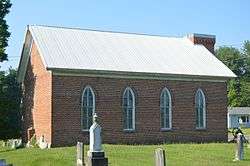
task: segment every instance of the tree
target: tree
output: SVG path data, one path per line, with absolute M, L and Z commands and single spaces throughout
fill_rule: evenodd
M 8 73 L 4 72 L 5 71 L 0 71 L 0 140 L 7 140 L 7 139 L 20 137 L 21 127 L 21 114 L 20 110 L 21 94 L 21 90 L 19 85 L 16 79 L 17 74 L 16 70 L 12 69 L 9 69 Z
M 233 79 L 230 80 L 228 86 L 228 105 L 233 107 L 238 106 L 250 106 L 250 54 L 250 43 L 249 41 L 245 41 L 243 47 L 244 48 L 240 51 L 239 49 L 232 47 L 220 47 L 220 48 L 216 50 L 216 56 L 237 75 L 237 78 Z
M 243 76 L 245 72 L 244 60 L 242 56 L 241 57 L 241 52 L 237 49 L 233 47 L 220 47 L 220 48 L 216 50 L 216 56 L 228 67 L 239 77 Z
M 250 41 L 245 41 L 243 45 L 243 54 L 242 54 L 245 60 L 245 71 L 246 69 L 245 77 L 249 82 L 250 80 Z
M 0 0 L 0 62 L 7 60 L 7 54 L 5 52 L 6 48 L 8 45 L 8 39 L 10 36 L 10 32 L 8 30 L 8 26 L 6 22 L 5 17 L 9 12 L 9 10 L 12 4 L 11 5 L 10 0 Z

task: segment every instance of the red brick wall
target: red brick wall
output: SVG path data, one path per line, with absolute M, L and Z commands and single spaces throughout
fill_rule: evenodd
M 24 119 L 23 128 L 23 138 L 26 143 L 28 139 L 28 129 L 33 127 L 38 140 L 40 136 L 44 135 L 46 140 L 51 143 L 51 99 L 52 89 L 51 80 L 52 76 L 50 72 L 46 71 L 42 61 L 35 44 L 32 45 L 30 60 L 29 60 L 23 86 L 24 87 L 23 106 L 24 113 L 23 114 Z
M 31 55 L 24 82 L 24 129 L 24 140 L 27 141 L 27 132 L 28 128 L 33 127 L 38 138 L 43 134 L 48 142 L 52 141 L 52 146 L 75 145 L 78 140 L 88 143 L 88 132 L 81 131 L 80 124 L 81 116 L 80 118 L 81 95 L 83 90 L 86 85 L 90 85 L 94 90 L 96 98 L 96 112 L 100 118 L 100 122 L 103 129 L 103 143 L 154 143 L 178 141 L 195 141 L 199 142 L 220 141 L 227 141 L 227 112 L 226 83 L 201 82 L 179 81 L 143 80 L 129 79 L 95 78 L 79 76 L 61 76 L 53 75 L 45 69 L 40 56 L 35 45 L 33 45 Z M 122 97 L 123 91 L 128 85 L 134 90 L 136 97 L 136 128 L 135 132 L 129 133 L 123 131 L 122 118 Z M 173 131 L 160 131 L 160 123 L 159 98 L 161 91 L 165 86 L 170 90 L 172 97 L 173 127 Z M 202 89 L 206 96 L 207 118 L 207 129 L 202 131 L 195 130 L 195 120 L 194 97 L 195 93 L 198 88 Z
M 81 131 L 80 124 L 80 117 L 81 95 L 83 90 L 86 85 L 90 85 L 94 90 L 96 98 L 96 111 L 100 119 L 103 133 L 103 143 L 154 143 L 178 141 L 195 141 L 199 142 L 222 141 L 227 141 L 227 112 L 226 83 L 200 82 L 178 81 L 142 80 L 138 80 L 103 78 L 96 78 L 76 76 L 62 76 L 52 75 L 53 96 L 52 105 L 53 110 L 52 117 L 53 124 L 52 127 L 52 143 L 54 146 L 71 145 L 75 145 L 78 140 L 88 143 L 88 132 Z M 129 85 L 134 91 L 136 95 L 136 131 L 132 133 L 123 132 L 122 117 L 122 98 L 123 90 Z M 173 124 L 173 131 L 160 131 L 160 123 L 159 98 L 161 91 L 164 87 L 168 88 L 172 95 L 173 106 L 172 108 L 173 116 L 172 120 Z M 194 96 L 198 88 L 202 89 L 206 96 L 207 118 L 207 129 L 202 131 L 195 129 L 195 117 Z

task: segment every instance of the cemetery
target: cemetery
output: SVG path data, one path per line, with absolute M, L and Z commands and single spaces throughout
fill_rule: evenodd
M 167 164 L 171 166 L 180 165 L 185 165 L 188 163 L 192 163 L 192 165 L 200 165 L 201 163 L 204 165 L 213 165 L 215 166 L 232 165 L 242 166 L 249 165 L 250 161 L 250 150 L 245 146 L 244 156 L 244 160 L 240 161 L 233 161 L 235 157 L 235 144 L 220 143 L 198 144 L 191 144 L 174 144 L 152 145 L 116 145 L 104 144 L 103 148 L 105 152 L 105 156 L 108 158 L 108 162 L 110 166 L 150 166 L 154 165 L 155 151 L 158 147 L 165 149 Z M 0 150 L 0 158 L 5 159 L 7 163 L 11 163 L 15 166 L 32 165 L 48 165 L 46 166 L 76 165 L 76 146 L 59 148 L 55 148 L 47 149 L 43 150 L 38 148 L 23 148 L 14 150 L 7 148 L 3 148 L 1 145 Z M 87 161 L 87 153 L 89 149 L 89 145 L 84 145 L 84 153 L 85 161 Z
M 94 114 L 93 119 L 93 123 L 89 131 L 90 136 L 89 145 L 85 145 L 81 142 L 77 142 L 77 146 L 58 148 L 52 148 L 44 141 L 42 136 L 38 141 L 38 146 L 36 147 L 31 145 L 22 148 L 21 141 L 17 139 L 8 141 L 7 144 L 2 142 L 2 146 L 0 148 L 0 166 L 21 165 L 49 165 L 53 166 L 66 165 L 74 165 L 81 166 L 85 165 L 90 166 L 106 166 L 110 165 L 117 166 L 137 166 L 144 165 L 142 166 L 153 165 L 157 166 L 176 165 L 184 165 L 187 163 L 192 163 L 192 165 L 217 165 L 246 165 L 250 163 L 250 149 L 249 144 L 244 143 L 243 137 L 243 133 L 238 133 L 235 139 L 236 143 L 207 143 L 199 144 L 195 143 L 177 144 L 142 145 L 116 145 L 106 144 L 102 145 L 101 132 L 101 127 L 98 123 L 98 118 L 97 114 Z M 5 163 L 12 163 L 8 165 Z

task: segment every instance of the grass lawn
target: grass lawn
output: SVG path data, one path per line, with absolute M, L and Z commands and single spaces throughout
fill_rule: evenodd
M 244 135 L 250 135 L 250 128 L 241 128 L 242 132 L 243 130 Z M 229 129 L 231 131 L 234 129 Z M 231 133 L 228 134 L 231 135 Z
M 242 128 L 244 134 L 246 135 L 250 135 L 250 128 Z
M 181 165 L 203 166 L 210 165 L 214 166 L 231 165 L 238 165 L 236 166 L 250 165 L 250 149 L 245 147 L 245 160 L 241 161 L 233 162 L 234 156 L 234 150 L 235 144 L 213 143 L 209 144 L 175 144 L 153 145 L 143 145 L 145 146 L 137 145 L 111 145 L 105 144 L 104 149 L 109 160 L 109 166 L 150 166 L 154 165 L 154 151 L 157 147 L 161 147 L 166 150 L 166 154 L 168 165 L 172 166 Z M 8 149 L 0 147 L 0 159 L 6 159 L 7 163 L 11 163 L 15 166 L 59 166 L 63 165 L 65 166 L 70 165 L 74 166 L 76 157 L 76 148 L 74 147 L 54 148 L 46 150 L 42 150 L 35 148 L 28 148 L 13 150 Z M 85 155 L 87 151 L 87 146 L 85 146 Z

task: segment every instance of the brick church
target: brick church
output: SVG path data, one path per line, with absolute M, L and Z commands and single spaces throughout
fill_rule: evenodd
M 227 80 L 237 76 L 213 55 L 214 51 L 215 35 L 191 34 L 184 37 L 170 37 L 140 34 L 103 31 L 45 26 L 27 26 L 18 72 L 18 81 L 22 83 L 23 95 L 22 105 L 23 113 L 23 139 L 25 143 L 35 134 L 37 138 L 44 136 L 45 140 L 55 146 L 75 145 L 78 140 L 88 144 L 89 136 L 88 130 L 92 123 L 92 116 L 95 112 L 99 117 L 102 128 L 103 143 L 113 143 L 144 144 L 171 142 L 204 142 L 227 141 Z

